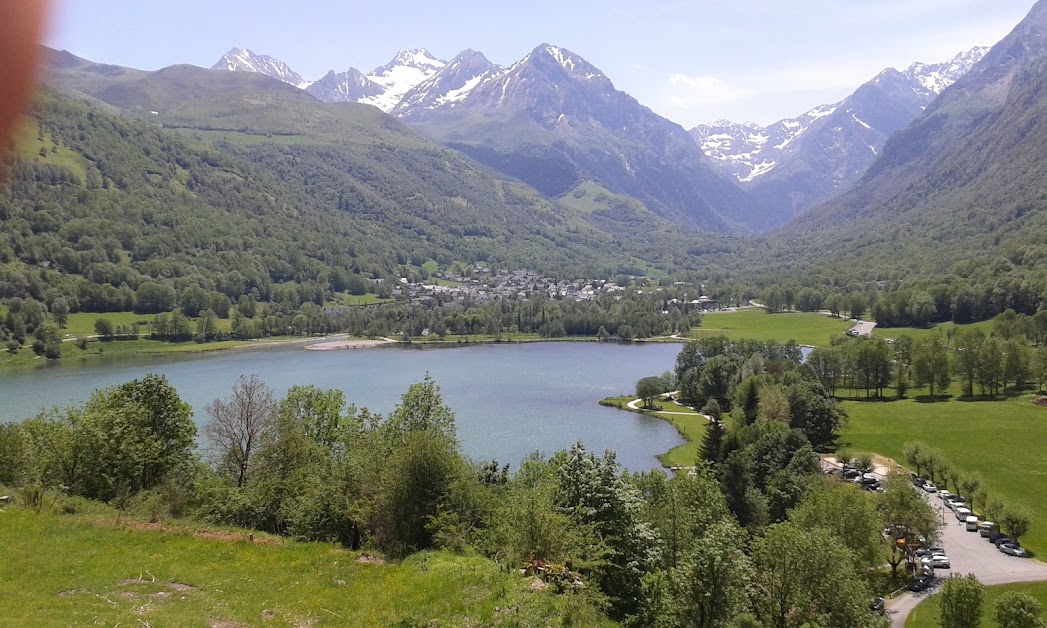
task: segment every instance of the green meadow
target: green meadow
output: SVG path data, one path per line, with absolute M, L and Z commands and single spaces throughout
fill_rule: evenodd
M 482 557 L 438 552 L 419 552 L 401 563 L 389 563 L 329 544 L 295 542 L 258 534 L 251 540 L 245 531 L 164 526 L 131 520 L 116 523 L 115 513 L 64 515 L 10 507 L 0 510 L 0 547 L 4 548 L 0 569 L 0 626 L 139 625 L 196 626 L 370 626 L 475 625 L 492 623 L 497 614 L 520 613 L 537 618 L 554 615 L 564 597 L 529 589 L 528 581 Z
M 993 401 L 967 401 L 954 398 L 935 402 L 914 398 L 897 401 L 846 401 L 842 403 L 851 418 L 841 431 L 840 444 L 852 451 L 880 453 L 905 464 L 902 453 L 904 444 L 909 441 L 919 441 L 941 450 L 952 465 L 964 472 L 976 472 L 983 476 L 987 492 L 1009 504 L 1020 504 L 1029 509 L 1033 519 L 1030 533 L 1022 539 L 1023 544 L 1041 556 L 1047 556 L 1047 457 L 1044 453 L 1047 446 L 1047 408 L 1033 404 L 1034 397 L 1026 395 Z
M 728 312 L 714 312 L 703 315 L 701 326 L 691 330 L 690 336 L 694 338 L 722 335 L 735 339 L 748 339 L 784 342 L 791 339 L 802 345 L 828 346 L 831 338 L 845 332 L 853 326 L 852 322 L 844 319 L 831 317 L 822 313 L 768 313 L 761 307 Z

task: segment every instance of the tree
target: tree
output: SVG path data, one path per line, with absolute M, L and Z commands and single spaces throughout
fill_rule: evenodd
M 1004 508 L 997 521 L 1004 533 L 1016 540 L 1027 533 L 1031 524 L 1031 516 L 1026 508 L 1019 506 L 1009 506 Z
M 606 559 L 606 564 L 595 569 L 594 575 L 603 593 L 607 595 L 611 603 L 613 617 L 621 619 L 638 614 L 642 607 L 642 581 L 645 575 L 654 569 L 660 558 L 659 543 L 654 530 L 642 518 L 642 500 L 638 490 L 627 482 L 621 473 L 613 451 L 608 451 L 601 458 L 586 452 L 581 443 L 576 443 L 571 449 L 558 455 L 554 460 L 557 470 L 558 488 L 555 501 L 560 511 L 582 526 L 591 526 L 613 551 Z
M 38 353 L 51 360 L 56 360 L 61 358 L 62 337 L 59 327 L 54 323 L 50 322 L 46 322 L 36 330 L 37 341 L 39 344 L 34 343 L 34 350 L 39 349 Z
M 95 333 L 103 340 L 108 341 L 113 340 L 114 336 L 114 327 L 112 321 L 107 318 L 97 318 L 94 324 Z
M 188 404 L 182 401 L 173 386 L 162 376 L 150 374 L 141 379 L 98 391 L 92 395 L 74 425 L 73 439 L 82 470 L 74 484 L 88 497 L 108 499 L 155 487 L 175 469 L 187 468 L 191 461 L 196 431 Z
M 695 542 L 670 577 L 674 597 L 672 625 L 708 628 L 719 627 L 748 608 L 746 594 L 752 569 L 748 558 L 741 549 L 746 539 L 746 532 L 729 519 L 723 519 L 711 525 Z
M 723 453 L 723 442 L 726 434 L 726 430 L 722 421 L 713 419 L 711 422 L 704 436 L 699 454 L 700 459 L 712 464 L 721 462 Z
M 982 344 L 978 355 L 977 378 L 982 395 L 996 396 L 1000 389 L 1003 372 L 1003 352 L 1002 343 L 994 336 L 989 336 Z
M 914 491 L 907 477 L 899 472 L 894 472 L 885 480 L 885 492 L 881 495 L 879 507 L 883 527 L 891 532 L 886 539 L 889 553 L 888 560 L 892 568 L 892 575 L 897 578 L 897 569 L 903 560 L 915 567 L 916 557 L 915 552 L 922 546 L 928 546 L 937 541 L 942 524 L 933 508 Z
M 1042 617 L 1043 608 L 1037 599 L 1026 593 L 1015 591 L 1008 591 L 1000 596 L 994 605 L 994 619 L 1000 628 L 1044 628 L 1047 624 Z
M 913 357 L 913 366 L 916 387 L 928 386 L 930 396 L 934 398 L 936 388 L 940 391 L 944 391 L 948 386 L 951 380 L 950 364 L 947 348 L 941 334 L 935 333 L 916 340 L 914 344 Z
M 214 456 L 215 463 L 236 481 L 236 487 L 243 487 L 247 481 L 253 455 L 271 428 L 276 408 L 271 389 L 254 374 L 249 377 L 241 376 L 234 386 L 231 397 L 226 400 L 214 400 L 205 408 L 211 421 L 204 429 Z
M 909 465 L 914 468 L 917 475 L 921 475 L 922 463 L 927 447 L 921 442 L 915 441 L 911 441 L 903 444 L 903 454 L 904 458 Z
M 387 540 L 387 544 L 400 555 L 433 547 L 433 531 L 429 524 L 438 513 L 438 508 L 446 499 L 458 474 L 460 459 L 453 441 L 437 431 L 418 430 L 408 433 L 389 459 L 386 474 L 387 489 L 380 503 L 384 503 L 387 514 L 387 528 L 393 531 L 392 538 Z
M 867 608 L 867 595 L 865 586 L 854 567 L 854 560 L 849 550 L 836 538 L 822 528 L 806 529 L 790 521 L 771 526 L 764 537 L 754 543 L 752 559 L 756 567 L 753 600 L 754 611 L 764 625 L 775 628 L 790 628 L 805 625 L 840 626 L 866 626 L 871 621 Z
M 442 398 L 439 386 L 428 373 L 422 382 L 412 384 L 401 398 L 400 402 L 393 411 L 384 427 L 389 445 L 393 447 L 405 441 L 410 432 L 429 431 L 445 436 L 452 443 L 457 443 L 455 416 L 450 407 L 445 404 Z
M 644 407 L 649 408 L 653 407 L 655 398 L 665 392 L 664 383 L 661 377 L 657 376 L 648 376 L 637 381 L 636 386 L 636 396 L 643 400 Z
M 65 298 L 59 297 L 52 302 L 50 310 L 56 322 L 61 328 L 65 328 L 67 323 L 70 307 L 68 302 Z
M 845 545 L 853 555 L 855 568 L 861 570 L 882 564 L 883 549 L 882 544 L 882 529 L 874 495 L 849 483 L 841 483 L 830 479 L 815 484 L 797 508 L 790 513 L 789 519 L 804 529 L 819 527 L 826 529 Z
M 977 628 L 981 623 L 984 588 L 972 573 L 962 577 L 958 574 L 953 574 L 946 579 L 939 596 L 939 603 L 941 614 L 941 624 L 943 628 Z
M 314 386 L 293 386 L 288 391 L 286 397 L 279 402 L 277 411 L 280 416 L 288 419 L 300 426 L 305 434 L 327 449 L 331 449 L 341 436 L 346 408 L 343 391 L 334 389 L 322 390 Z M 347 411 L 350 416 L 355 415 L 355 406 Z

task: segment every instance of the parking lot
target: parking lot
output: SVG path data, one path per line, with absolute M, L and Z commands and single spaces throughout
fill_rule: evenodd
M 951 564 L 951 569 L 936 569 L 936 582 L 928 591 L 917 593 L 907 592 L 890 601 L 887 608 L 892 620 L 892 626 L 903 628 L 907 617 L 914 607 L 925 598 L 937 592 L 943 579 L 952 573 L 974 573 L 983 584 L 989 585 L 1047 580 L 1047 564 L 1034 559 L 1013 557 L 1005 554 L 977 532 L 966 531 L 965 526 L 957 520 L 953 512 L 944 506 L 937 493 L 923 493 L 925 497 L 944 522 L 940 545 L 949 557 Z

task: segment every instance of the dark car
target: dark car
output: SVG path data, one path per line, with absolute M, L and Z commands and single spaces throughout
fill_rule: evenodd
M 885 601 L 883 597 L 875 597 L 870 603 L 870 611 L 879 615 L 885 615 Z
M 915 476 L 912 480 L 913 485 L 915 486 L 922 487 L 927 481 L 926 479 L 920 476 Z
M 1005 536 L 996 529 L 988 534 L 987 538 L 991 543 L 995 543 L 997 539 L 1003 538 Z
M 910 591 L 917 592 L 926 590 L 931 584 L 934 577 L 928 574 L 924 574 L 911 581 L 908 587 Z
M 1005 536 L 1001 536 L 992 541 L 998 548 L 1002 544 L 1008 543 L 1013 544 L 1017 544 L 1017 542 L 1010 538 Z

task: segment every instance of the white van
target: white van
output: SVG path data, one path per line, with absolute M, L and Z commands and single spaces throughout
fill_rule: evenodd
M 965 522 L 966 530 L 974 532 L 979 530 L 979 521 L 977 516 L 970 515 L 966 517 Z
M 995 523 L 990 521 L 984 521 L 979 524 L 979 533 L 981 537 L 989 537 L 992 533 L 997 531 L 997 527 Z
M 955 510 L 956 518 L 961 522 L 965 522 L 967 518 L 971 516 L 972 514 L 971 510 L 965 507 L 956 507 Z

